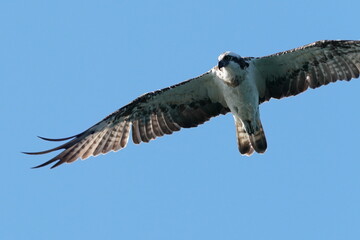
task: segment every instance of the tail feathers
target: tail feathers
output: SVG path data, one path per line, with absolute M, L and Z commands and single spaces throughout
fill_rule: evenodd
M 263 153 L 266 151 L 267 147 L 267 143 L 264 131 L 262 125 L 260 121 L 257 122 L 257 130 L 250 134 L 246 131 L 246 127 L 244 125 L 241 120 L 235 120 L 236 130 L 237 140 L 238 144 L 238 148 L 241 154 L 249 156 L 253 154 L 254 150 L 258 153 Z
M 236 134 L 237 138 L 238 148 L 241 154 L 249 156 L 253 154 L 254 150 L 254 149 L 251 144 L 249 136 L 246 131 L 241 121 L 235 121 L 236 127 Z
M 267 143 L 264 131 L 261 123 L 260 120 L 257 122 L 258 126 L 258 130 L 254 132 L 255 133 L 249 135 L 250 141 L 252 146 L 258 154 L 259 153 L 263 153 L 266 151 L 267 147 Z

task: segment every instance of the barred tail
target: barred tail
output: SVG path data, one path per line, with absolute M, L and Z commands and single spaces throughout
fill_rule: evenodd
M 267 147 L 267 143 L 264 131 L 260 120 L 257 121 L 257 127 L 255 132 L 254 130 L 254 133 L 249 135 L 250 141 L 252 146 L 258 154 L 259 153 L 263 153 L 266 151 Z
M 246 131 L 241 120 L 239 120 L 235 119 L 236 133 L 237 138 L 238 148 L 241 154 L 249 156 L 253 154 L 254 150 L 254 149 L 251 145 L 250 139 L 249 136 Z
M 257 122 L 257 127 L 256 127 L 252 129 L 257 129 L 256 130 L 249 134 L 246 130 L 246 128 L 240 119 L 235 119 L 236 133 L 237 138 L 238 148 L 241 154 L 249 156 L 253 154 L 254 150 L 258 153 L 263 153 L 265 152 L 267 148 L 267 144 L 265 134 L 261 123 L 259 119 Z

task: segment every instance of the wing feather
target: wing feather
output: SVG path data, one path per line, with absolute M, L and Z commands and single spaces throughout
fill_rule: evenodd
M 137 119 L 132 122 L 132 138 L 134 143 L 137 144 L 141 143 L 141 139 L 139 125 L 139 121 L 141 121 Z
M 152 129 L 153 129 L 155 135 L 159 137 L 164 135 L 164 133 L 161 129 L 158 121 L 157 114 L 155 113 L 154 112 L 151 116 Z
M 156 137 L 156 135 L 153 130 L 152 116 L 154 114 L 149 115 L 151 116 L 148 116 L 145 127 L 146 133 L 146 134 L 150 139 L 151 140 L 155 139 Z
M 157 117 L 159 121 L 160 129 L 166 134 L 171 134 L 172 132 L 171 130 L 168 126 L 166 122 L 165 117 L 163 112 L 159 111 L 158 113 L 157 111 Z
M 117 133 L 116 131 L 112 131 L 111 130 L 110 135 L 103 148 L 101 152 L 102 153 L 106 153 L 112 150 L 113 148 L 114 142 L 115 136 L 116 138 Z
M 256 66 L 260 73 L 257 84 L 260 90 L 260 103 L 266 101 L 270 100 L 270 98 L 281 98 L 296 95 L 306 90 L 308 87 L 315 88 L 340 80 L 349 80 L 359 77 L 360 69 L 360 41 L 352 41 L 344 40 L 334 41 L 327 40 L 323 41 L 319 41 L 306 45 L 302 47 L 260 58 L 252 58 L 251 62 Z
M 173 120 L 170 115 L 171 114 L 165 113 L 163 114 L 165 122 L 168 128 L 171 132 L 178 131 L 182 128 L 175 122 Z
M 120 149 L 121 149 L 121 142 L 120 142 L 124 129 L 126 123 L 125 122 L 121 122 L 121 124 L 120 122 L 116 128 L 115 133 L 115 134 L 114 138 L 111 139 L 112 143 L 112 150 L 117 151 Z
M 140 138 L 142 142 L 149 142 L 150 140 L 146 134 L 146 130 L 145 121 L 147 121 L 143 118 L 141 118 L 140 120 L 139 118 L 138 125 L 139 123 L 138 127 L 139 125 Z
M 142 142 L 148 142 L 160 136 L 178 131 L 182 128 L 195 127 L 203 123 L 211 118 L 220 114 L 225 114 L 229 111 L 221 94 L 213 94 L 217 86 L 214 82 L 216 75 L 210 71 L 198 77 L 167 88 L 145 94 L 136 99 L 132 102 L 116 111 L 82 133 L 68 138 L 58 139 L 41 138 L 45 140 L 54 141 L 70 140 L 70 141 L 52 149 L 40 152 L 28 153 L 26 154 L 43 154 L 62 149 L 64 150 L 48 161 L 34 168 L 42 167 L 55 162 L 52 168 L 60 165 L 63 163 L 70 163 L 75 161 L 80 158 L 83 159 L 112 151 L 120 150 L 126 146 L 129 138 L 131 128 L 133 141 L 136 145 Z M 210 88 L 212 93 L 211 98 L 208 94 Z
M 129 122 L 125 122 L 125 125 L 123 129 L 120 142 L 120 146 L 121 148 L 125 148 L 128 142 L 129 137 L 130 133 L 131 123 Z
M 111 129 L 107 129 L 103 131 L 104 133 L 103 137 L 100 140 L 96 145 L 94 143 L 93 149 L 94 147 L 93 155 L 95 156 L 99 155 L 102 151 L 104 147 L 107 143 L 111 133 Z M 84 159 L 87 156 L 83 156 Z
M 99 143 L 103 137 L 106 133 L 107 132 L 99 132 L 95 134 L 93 134 L 88 138 L 84 138 L 79 144 L 75 145 L 74 146 L 70 152 L 69 150 L 68 159 L 64 160 L 64 162 L 73 162 L 77 160 L 77 158 L 85 159 L 86 158 L 91 154 L 92 154 L 93 150 Z

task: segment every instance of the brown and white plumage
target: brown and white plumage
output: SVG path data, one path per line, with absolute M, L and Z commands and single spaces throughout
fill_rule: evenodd
M 62 149 L 66 149 L 47 162 L 36 167 L 41 167 L 49 164 L 53 162 L 58 161 L 52 168 L 64 163 L 70 163 L 80 158 L 83 159 L 112 151 L 116 151 L 125 147 L 128 141 L 130 132 L 132 132 L 132 138 L 134 143 L 148 142 L 158 137 L 178 131 L 182 128 L 186 128 L 195 127 L 203 123 L 212 117 L 221 114 L 226 114 L 229 110 L 214 98 L 210 98 L 212 83 L 212 78 L 209 72 L 198 77 L 176 85 L 143 95 L 108 116 L 101 121 L 80 134 L 68 138 L 60 139 L 41 138 L 50 141 L 60 141 L 72 139 L 69 142 L 52 149 L 46 151 L 26 154 L 43 154 Z
M 359 77 L 360 69 L 360 41 L 319 41 L 302 47 L 264 57 L 257 58 L 249 57 L 243 58 L 231 52 L 227 52 L 219 56 L 219 64 L 208 72 L 198 77 L 167 88 L 145 94 L 136 99 L 132 102 L 116 111 L 85 131 L 69 138 L 57 139 L 41 138 L 50 141 L 69 141 L 55 148 L 42 152 L 26 153 L 30 154 L 43 154 L 62 149 L 64 150 L 48 161 L 36 167 L 42 167 L 51 163 L 56 162 L 52 167 L 97 155 L 119 150 L 126 146 L 131 131 L 133 143 L 148 142 L 158 137 L 178 131 L 182 128 L 196 127 L 213 117 L 230 112 L 234 115 L 238 147 L 241 154 L 250 155 L 255 151 L 259 153 L 265 152 L 267 145 L 263 128 L 260 119 L 259 104 L 274 98 L 279 98 L 296 95 L 304 91 L 309 87 L 314 88 L 339 80 L 348 80 Z
M 349 81 L 353 78 L 358 78 L 360 70 L 360 41 L 320 41 L 287 51 L 260 58 L 253 59 L 253 61 L 261 73 L 261 75 L 266 82 L 262 90 L 260 100 L 262 102 L 269 100 L 271 98 L 281 98 L 296 95 L 310 88 L 315 88 L 340 80 L 345 80 Z

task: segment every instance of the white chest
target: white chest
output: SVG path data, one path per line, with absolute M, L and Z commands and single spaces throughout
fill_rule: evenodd
M 240 73 L 232 72 L 222 76 L 227 76 L 228 78 L 222 79 L 222 83 L 221 85 L 223 92 L 225 101 L 233 114 L 243 119 L 251 119 L 258 114 L 259 96 L 258 90 L 256 86 L 254 77 L 250 68 L 246 72 L 244 71 Z M 237 85 L 227 83 L 229 79 L 237 79 L 239 80 Z

